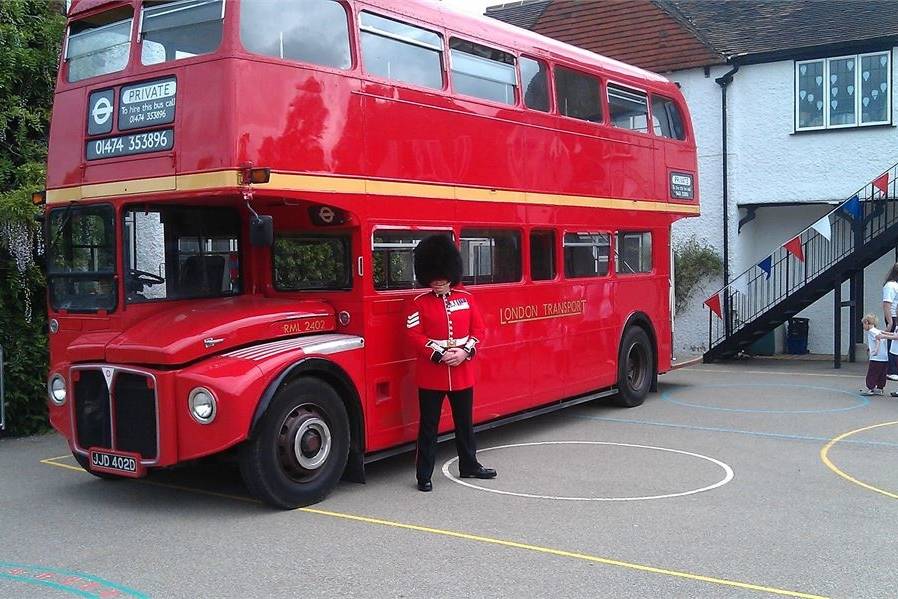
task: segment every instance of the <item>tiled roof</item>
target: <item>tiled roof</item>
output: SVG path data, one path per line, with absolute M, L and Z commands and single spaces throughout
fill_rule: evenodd
M 552 0 L 519 0 L 519 1 L 490 6 L 486 10 L 485 15 L 519 27 L 531 30 Z
M 726 56 L 760 54 L 866 41 L 884 38 L 898 38 L 898 2 L 893 0 L 724 0 L 654 0 L 661 6 L 688 22 L 703 39 L 717 51 Z

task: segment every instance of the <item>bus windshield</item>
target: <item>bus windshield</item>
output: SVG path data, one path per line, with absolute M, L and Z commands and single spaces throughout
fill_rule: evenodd
M 50 211 L 47 272 L 50 304 L 53 309 L 80 312 L 112 311 L 115 307 L 116 299 L 114 279 L 115 270 L 114 247 L 115 241 L 113 208 L 109 205 L 81 206 L 71 206 Z
M 123 214 L 123 226 L 126 302 L 133 303 L 164 300 L 227 296 L 239 294 L 241 290 L 240 247 L 239 241 L 240 221 L 236 212 L 230 208 L 170 206 L 140 206 L 127 208 Z

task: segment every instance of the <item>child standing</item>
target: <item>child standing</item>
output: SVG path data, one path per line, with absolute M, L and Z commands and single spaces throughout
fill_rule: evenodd
M 864 395 L 884 395 L 883 389 L 885 385 L 889 358 L 887 344 L 882 338 L 884 333 L 876 328 L 877 320 L 875 315 L 869 313 L 861 320 L 868 346 L 869 361 L 866 379 L 866 388 L 860 392 Z

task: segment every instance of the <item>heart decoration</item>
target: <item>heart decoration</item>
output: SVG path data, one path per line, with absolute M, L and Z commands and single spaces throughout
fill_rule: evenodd
M 864 97 L 862 100 L 864 107 L 867 107 L 869 104 L 870 100 L 868 97 Z
M 803 100 L 804 100 L 807 93 L 805 90 L 801 90 L 799 94 L 802 101 Z
M 834 96 L 838 95 L 839 89 L 838 87 L 833 87 L 832 86 L 831 91 Z
M 847 65 L 847 67 L 849 71 L 852 71 L 854 67 L 854 63 L 852 62 L 848 62 Z
M 815 80 L 818 87 L 822 84 L 823 78 L 823 77 L 818 75 L 818 76 L 815 77 Z
M 880 85 L 880 88 L 883 93 L 885 92 L 887 88 L 887 84 L 886 82 L 882 82 Z
M 823 106 L 823 102 L 818 100 L 816 106 L 818 110 L 821 110 Z
M 812 94 L 808 94 L 808 100 L 809 102 L 813 102 L 814 100 L 814 95 Z
M 800 75 L 804 76 L 806 74 L 807 70 L 807 69 L 806 65 L 801 65 L 799 69 L 800 71 Z
M 864 71 L 862 74 L 864 81 L 870 80 L 869 79 L 870 75 L 869 71 Z
M 853 95 L 854 87 L 853 85 L 849 85 L 848 87 L 847 85 L 847 91 L 849 95 Z
M 880 57 L 880 63 L 883 67 L 884 66 L 887 64 L 888 60 L 887 56 L 884 55 Z
M 838 75 L 831 75 L 830 80 L 831 78 L 831 83 L 836 83 L 836 82 L 838 79 Z
M 834 111 L 836 109 L 838 105 L 838 101 L 836 100 L 832 100 L 831 103 L 831 105 Z
M 879 94 L 878 90 L 872 90 L 871 93 L 872 98 L 875 100 L 878 98 Z

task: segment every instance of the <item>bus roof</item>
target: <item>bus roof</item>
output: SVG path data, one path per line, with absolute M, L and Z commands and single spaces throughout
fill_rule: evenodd
M 666 78 L 657 74 L 553 39 L 503 22 L 489 17 L 461 12 L 436 0 L 360 0 L 357 4 L 374 8 L 381 8 L 422 21 L 439 25 L 458 32 L 478 37 L 486 41 L 524 52 L 531 48 L 547 58 L 575 63 L 587 67 L 598 67 L 607 71 L 646 81 L 662 83 L 669 82 Z M 139 0 L 73 0 L 68 15 L 72 18 L 104 6 L 116 6 L 139 5 Z

